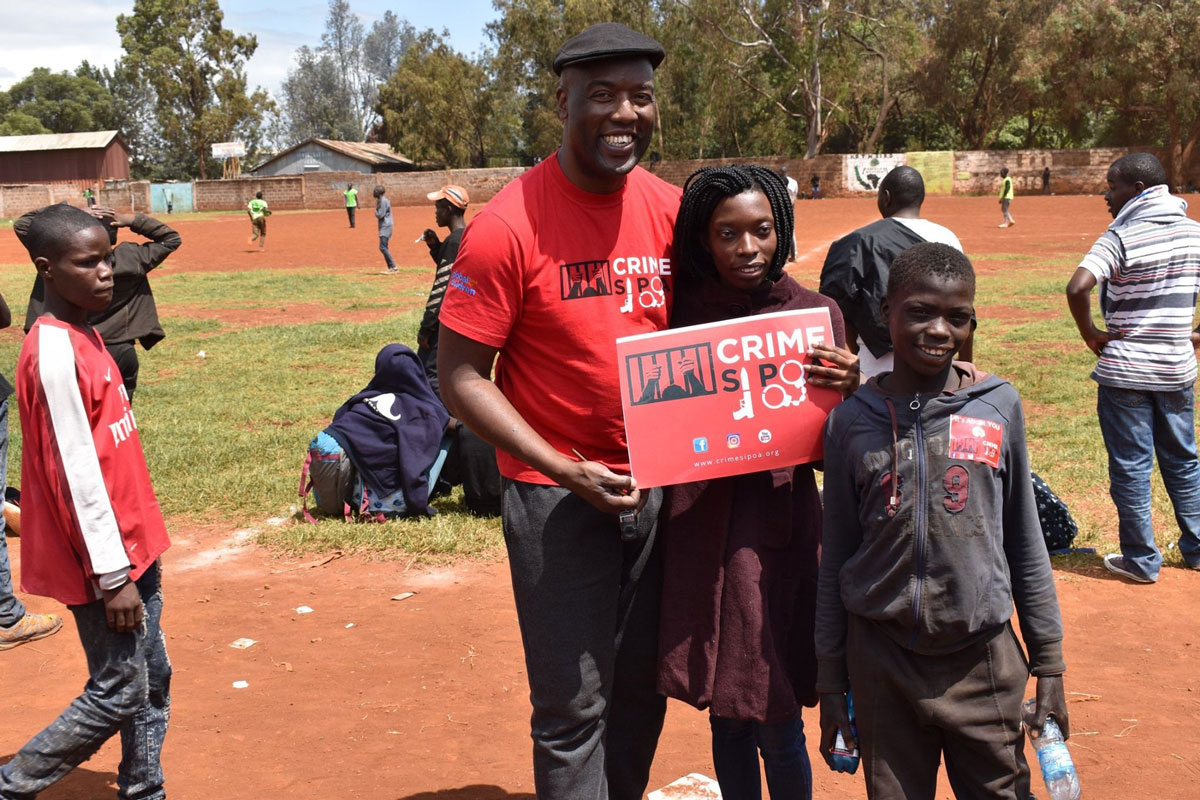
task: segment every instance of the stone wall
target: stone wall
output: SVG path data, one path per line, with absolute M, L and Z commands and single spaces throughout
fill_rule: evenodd
M 241 178 L 229 180 L 196 180 L 193 185 L 193 202 L 195 211 L 230 210 L 243 210 L 258 191 L 262 191 L 271 209 L 279 210 L 303 209 L 308 207 L 305 203 L 305 175 L 291 176 Z
M 662 179 L 681 187 L 695 170 L 709 166 L 725 166 L 735 164 L 756 164 L 774 169 L 786 166 L 790 176 L 797 180 L 801 194 L 810 192 L 812 175 L 818 175 L 824 196 L 838 196 L 844 194 L 842 155 L 822 155 L 811 159 L 775 157 L 755 157 L 666 161 L 653 165 L 652 171 Z

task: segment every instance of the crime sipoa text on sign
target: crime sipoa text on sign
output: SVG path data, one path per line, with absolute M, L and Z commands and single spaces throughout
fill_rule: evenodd
M 811 346 L 834 343 L 829 311 L 823 307 L 761 315 L 617 339 L 617 346 L 625 424 L 632 472 L 640 487 L 652 487 L 740 474 L 821 460 L 824 419 L 841 398 L 838 392 L 808 384 Z

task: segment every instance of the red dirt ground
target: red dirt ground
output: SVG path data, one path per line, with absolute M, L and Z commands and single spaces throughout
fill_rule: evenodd
M 528 691 L 505 562 L 463 563 L 441 571 L 406 571 L 401 562 L 370 562 L 354 557 L 287 563 L 223 528 L 174 521 L 175 546 L 166 557 L 166 627 L 175 670 L 173 720 L 164 757 L 171 796 L 237 798 L 383 798 L 387 800 L 531 800 Z M 1200 776 L 1200 686 L 1196 666 L 1200 640 L 1194 621 L 1200 575 L 1170 568 L 1152 587 L 1124 585 L 1096 566 L 1055 571 L 1067 635 L 1074 754 L 1088 798 L 1188 797 Z M 370 229 L 346 230 L 341 212 L 274 215 L 267 254 L 245 253 L 246 224 L 239 218 L 180 222 L 186 246 L 169 263 L 170 270 L 285 268 L 362 272 L 365 280 L 380 267 Z M 992 198 L 930 198 L 925 214 L 953 227 L 983 273 L 1037 266 L 1036 262 L 987 259 L 992 252 L 1078 258 L 1108 222 L 1100 198 L 1019 197 L 1014 204 L 1017 227 L 999 231 L 999 209 Z M 84 683 L 84 661 L 70 620 L 61 634 L 0 655 L 0 763 L 65 706 Z M 799 203 L 800 279 L 814 286 L 828 241 L 876 216 L 867 199 Z M 694 770 L 712 774 L 705 714 L 672 703 L 651 780 L 654 789 Z M 43 796 L 47 800 L 82 800 L 111 795 L 119 749 L 113 743 Z M 397 209 L 395 254 L 401 265 L 427 265 L 425 251 L 411 242 L 432 216 L 431 209 Z M 864 798 L 861 778 L 830 774 L 815 756 L 816 713 L 807 712 L 817 797 Z M 264 322 L 310 319 L 312 297 L 301 298 Z M 0 234 L 0 264 L 27 261 L 11 234 Z M 420 302 L 410 292 L 426 283 L 403 275 L 394 280 L 398 302 Z M 62 611 L 51 600 L 26 598 L 34 611 Z M 238 636 L 260 641 L 247 651 L 227 647 Z M 20 572 L 20 539 L 11 539 L 14 567 Z M 400 602 L 388 598 L 407 590 L 418 594 Z M 315 611 L 295 614 L 302 603 Z

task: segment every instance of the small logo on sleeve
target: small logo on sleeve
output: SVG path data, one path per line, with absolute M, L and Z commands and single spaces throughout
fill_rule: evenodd
M 452 270 L 449 282 L 449 287 L 462 292 L 472 297 L 477 294 L 477 290 L 473 281 L 469 276 L 461 272 Z
M 958 460 L 975 461 L 985 463 L 994 468 L 999 468 L 1003 434 L 1003 425 L 993 421 L 963 416 L 951 415 L 950 432 L 949 458 Z

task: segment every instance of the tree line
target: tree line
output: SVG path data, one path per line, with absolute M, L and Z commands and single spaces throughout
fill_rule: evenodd
M 445 32 L 420 31 L 390 11 L 367 27 L 346 0 L 330 0 L 319 46 L 300 48 L 277 97 L 247 85 L 245 63 L 257 48 L 255 37 L 225 30 L 218 0 L 136 0 L 132 12 L 116 19 L 125 55 L 110 68 L 83 63 L 71 74 L 39 69 L 0 95 L 0 134 L 118 128 L 133 151 L 133 170 L 140 177 L 205 177 L 215 169 L 206 152 L 213 141 L 243 140 L 256 158 L 312 137 L 384 141 L 419 163 L 452 167 L 531 163 L 555 150 L 559 138 L 550 61 L 562 41 L 595 21 L 617 20 L 660 39 L 669 54 L 656 76 L 661 126 L 652 148 L 666 159 L 954 149 L 999 149 L 1147 145 L 1166 147 L 1175 184 L 1200 140 L 1200 3 L 1187 0 L 748 0 L 493 0 L 498 18 L 487 26 L 487 47 L 471 56 L 453 49 Z

